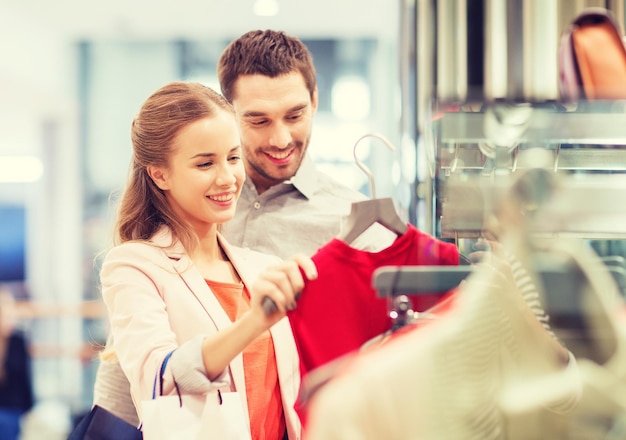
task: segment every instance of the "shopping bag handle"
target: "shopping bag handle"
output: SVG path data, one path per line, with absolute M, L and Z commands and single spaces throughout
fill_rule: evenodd
M 159 384 L 159 395 L 162 395 L 163 389 L 163 378 L 166 366 L 174 350 L 171 350 L 165 357 L 162 363 L 159 371 L 155 377 L 153 387 L 152 399 L 156 399 L 156 395 L 157 381 Z

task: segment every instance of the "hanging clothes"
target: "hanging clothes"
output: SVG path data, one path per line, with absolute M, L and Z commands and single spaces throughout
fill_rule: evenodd
M 457 306 L 458 289 L 456 288 L 443 295 L 438 303 L 413 321 L 397 329 L 385 332 L 380 338 L 376 337 L 374 341 L 370 340 L 360 348 L 312 370 L 303 378 L 296 406 L 297 411 L 304 430 L 308 421 L 308 414 L 311 402 L 315 400 L 316 394 L 328 384 L 332 385 L 334 377 L 340 377 L 349 372 L 362 356 L 372 356 L 375 351 L 384 347 L 390 343 L 396 344 L 398 340 L 406 337 L 444 317 Z
M 478 439 L 482 440 L 512 438 L 499 405 L 499 398 L 506 385 L 529 377 L 536 377 L 562 370 L 563 366 L 555 354 L 556 341 L 540 324 L 520 294 L 512 277 L 506 277 L 506 266 L 481 265 L 459 289 L 453 306 L 444 316 L 373 351 L 362 355 L 314 396 L 310 407 L 305 435 L 306 440 L 355 438 L 362 439 Z M 571 374 L 572 394 L 541 402 L 550 408 L 562 408 L 565 400 L 574 405 L 578 397 L 576 375 Z M 564 368 L 568 373 L 575 370 L 575 364 Z
M 459 265 L 459 253 L 455 245 L 437 239 L 409 224 L 407 231 L 386 248 L 378 252 L 370 252 L 356 249 L 338 239 L 333 239 L 312 256 L 318 270 L 318 278 L 307 283 L 298 301 L 297 309 L 287 313 L 293 330 L 300 358 L 302 377 L 313 369 L 361 347 L 366 341 L 390 329 L 391 321 L 388 315 L 388 299 L 378 297 L 372 285 L 372 276 L 375 269 L 384 266 L 419 265 Z M 441 298 L 441 294 L 426 294 L 412 297 L 414 310 L 423 311 L 435 305 Z
M 579 315 L 582 326 L 577 328 L 554 326 L 556 332 L 563 334 L 563 340 L 577 359 L 577 376 L 581 392 L 577 403 L 567 414 L 567 419 L 558 421 L 562 439 L 570 440 L 626 438 L 626 345 L 626 305 L 618 287 L 609 271 L 592 249 L 581 242 L 573 243 L 559 242 L 550 246 L 551 251 L 559 251 L 575 265 L 577 273 L 571 275 L 580 289 L 570 289 L 552 297 L 548 302 L 552 303 L 553 317 L 561 315 L 565 320 L 557 319 L 568 325 L 574 312 Z M 539 377 L 521 382 L 509 382 L 503 390 L 501 398 L 501 407 L 510 426 L 526 426 L 530 418 L 539 413 L 551 395 L 566 395 L 571 384 L 560 375 L 545 378 Z M 555 431 L 555 420 L 544 418 L 540 426 L 541 432 Z M 525 439 L 540 439 L 546 437 L 525 435 Z

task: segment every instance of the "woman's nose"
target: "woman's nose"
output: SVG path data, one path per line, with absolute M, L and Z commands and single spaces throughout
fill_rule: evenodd
M 236 182 L 236 177 L 234 172 L 229 165 L 220 166 L 216 181 L 219 186 L 229 186 Z

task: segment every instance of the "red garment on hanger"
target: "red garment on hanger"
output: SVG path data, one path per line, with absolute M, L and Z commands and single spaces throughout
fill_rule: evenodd
M 359 359 L 363 357 L 375 359 L 377 350 L 382 349 L 391 344 L 399 343 L 409 336 L 442 319 L 456 307 L 459 288 L 455 288 L 443 295 L 437 304 L 428 310 L 428 316 L 424 319 L 418 319 L 392 332 L 387 332 L 381 340 L 346 355 L 317 369 L 314 373 L 304 378 L 295 408 L 301 421 L 303 431 L 306 431 L 311 401 L 321 389 L 332 384 L 336 377 L 349 376 L 353 366 L 359 364 Z
M 408 230 L 397 238 L 390 246 L 378 252 L 369 252 L 356 249 L 338 239 L 333 239 L 311 256 L 318 270 L 318 278 L 307 282 L 298 302 L 298 308 L 288 313 L 300 357 L 301 377 L 313 369 L 361 347 L 368 340 L 391 329 L 392 321 L 388 315 L 389 305 L 387 298 L 379 298 L 372 284 L 372 276 L 375 269 L 385 266 L 420 265 L 459 265 L 459 252 L 454 244 L 439 240 L 409 224 Z M 442 294 L 411 295 L 414 311 L 423 311 L 433 306 L 442 298 Z

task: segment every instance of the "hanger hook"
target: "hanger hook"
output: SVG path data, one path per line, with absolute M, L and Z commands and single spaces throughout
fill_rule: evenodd
M 356 165 L 365 173 L 369 180 L 370 190 L 372 199 L 376 199 L 376 194 L 374 178 L 372 173 L 369 169 L 358 157 L 356 153 L 357 147 L 360 141 L 368 137 L 373 137 L 378 139 L 382 141 L 391 151 L 395 151 L 394 145 L 386 138 L 382 135 L 377 133 L 367 133 L 359 138 L 355 143 L 353 149 L 353 154 L 355 161 Z
M 555 173 L 558 172 L 559 168 L 559 160 L 561 145 L 560 142 L 557 146 L 554 157 L 553 166 L 553 170 Z

